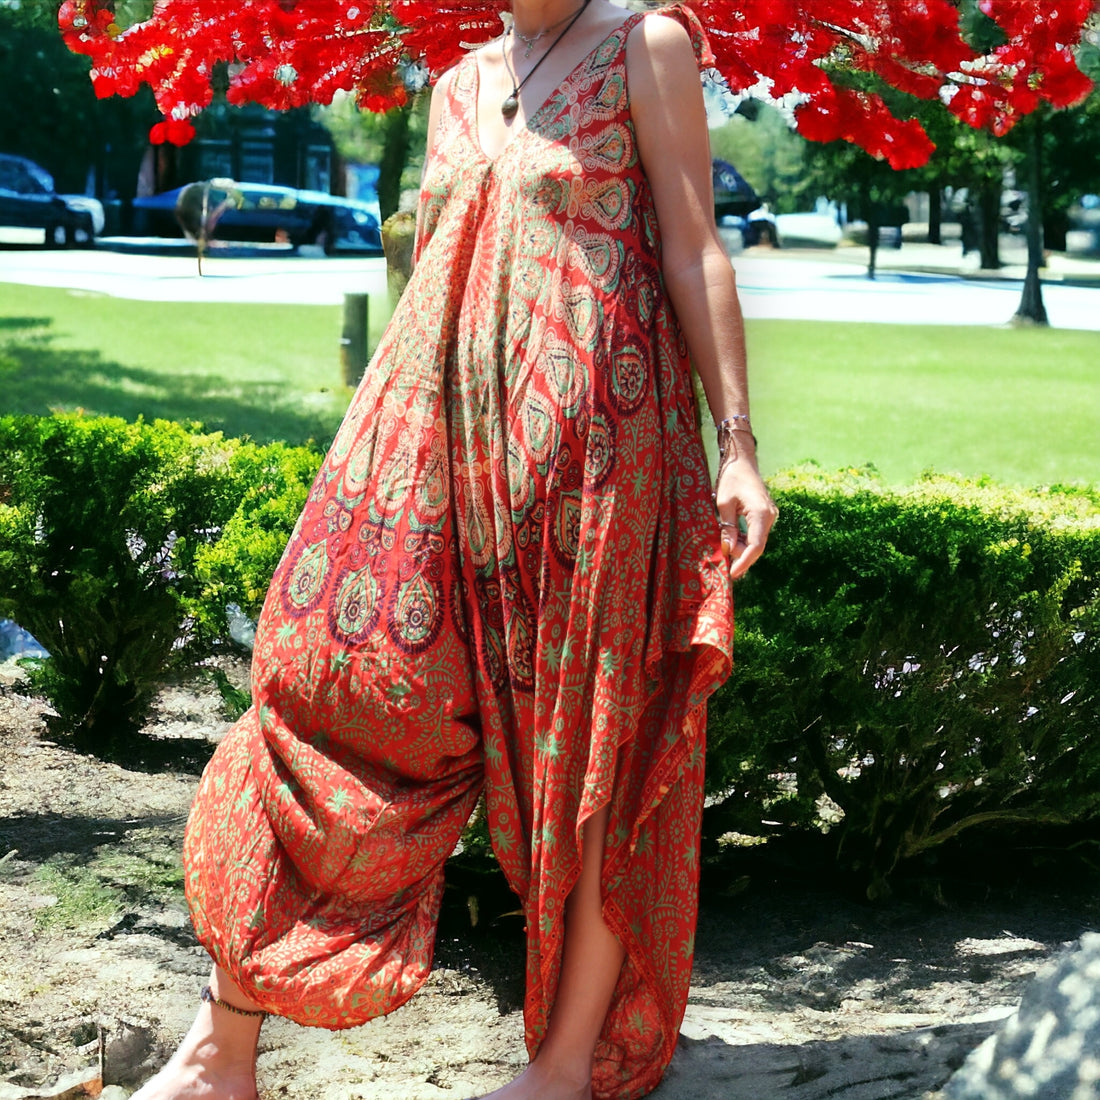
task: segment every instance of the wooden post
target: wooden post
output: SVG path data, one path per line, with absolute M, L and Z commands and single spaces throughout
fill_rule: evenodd
M 343 332 L 340 343 L 343 380 L 346 386 L 353 388 L 359 384 L 368 366 L 368 337 L 369 295 L 360 293 L 348 294 L 344 297 L 344 319 Z

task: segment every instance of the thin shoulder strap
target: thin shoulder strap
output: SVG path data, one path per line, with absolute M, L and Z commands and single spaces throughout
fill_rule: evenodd
M 680 23 L 688 33 L 700 70 L 715 67 L 716 60 L 704 27 L 690 6 L 683 3 L 673 3 L 649 13 L 640 13 L 623 23 L 628 36 L 635 26 L 650 14 L 671 17 Z

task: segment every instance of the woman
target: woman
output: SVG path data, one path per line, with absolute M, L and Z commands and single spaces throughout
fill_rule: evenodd
M 694 921 L 706 698 L 728 673 L 732 614 L 729 586 L 759 556 L 776 513 L 758 474 L 748 412 L 742 323 L 732 272 L 713 224 L 709 148 L 698 67 L 707 52 L 701 29 L 685 7 L 643 18 L 605 0 L 513 0 L 514 30 L 465 58 L 440 80 L 433 97 L 414 276 L 326 460 L 273 582 L 256 636 L 252 709 L 221 745 L 201 784 L 185 840 L 186 881 L 196 929 L 217 963 L 196 1022 L 174 1058 L 138 1097 L 254 1097 L 254 1052 L 263 1011 L 330 1028 L 352 1026 L 403 1004 L 428 974 L 444 863 L 482 790 L 495 850 L 528 915 L 526 1022 L 531 1064 L 496 1100 L 641 1096 L 657 1084 L 671 1055 L 686 1002 Z M 694 414 L 688 351 L 702 379 L 723 452 L 713 497 Z

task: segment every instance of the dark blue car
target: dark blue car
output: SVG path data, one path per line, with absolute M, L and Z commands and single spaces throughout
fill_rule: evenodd
M 378 205 L 319 192 L 272 185 L 219 179 L 193 184 L 133 201 L 136 234 L 151 236 L 196 236 L 205 211 L 209 236 L 220 240 L 286 243 L 296 248 L 305 245 L 322 246 L 327 255 L 342 251 L 376 253 L 382 250 Z
M 44 230 L 46 248 L 61 245 L 91 247 L 104 224 L 104 209 L 96 199 L 84 196 L 57 194 L 51 175 L 34 162 L 19 156 L 0 154 L 0 226 Z

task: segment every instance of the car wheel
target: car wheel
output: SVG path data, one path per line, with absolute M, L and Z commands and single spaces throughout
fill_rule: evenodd
M 336 230 L 336 222 L 334 216 L 330 214 L 324 218 L 317 242 L 321 245 L 326 256 L 333 256 L 336 252 L 336 248 L 338 236 Z
M 88 249 L 94 247 L 95 229 L 91 214 L 85 214 L 80 218 L 75 227 L 73 244 L 77 247 Z
M 59 224 L 55 223 L 44 226 L 44 236 L 43 247 L 47 249 L 63 247 L 67 241 L 67 231 Z
M 757 225 L 756 230 L 756 243 L 769 248 L 779 248 L 779 243 L 778 236 L 775 226 L 768 222 L 762 222 Z

